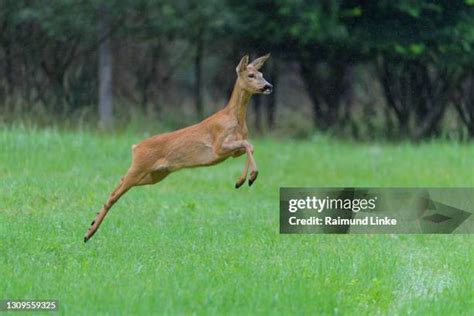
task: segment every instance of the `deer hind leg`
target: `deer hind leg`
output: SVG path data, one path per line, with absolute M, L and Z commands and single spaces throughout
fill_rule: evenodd
M 237 181 L 235 185 L 236 190 L 237 189 L 242 186 L 245 182 L 247 178 L 248 171 L 250 163 L 249 159 L 247 156 L 245 163 L 244 168 L 241 175 Z
M 161 181 L 169 175 L 171 173 L 167 170 L 158 170 L 147 173 L 136 185 L 138 186 L 155 184 Z
M 84 242 L 86 242 L 95 234 L 108 212 L 111 208 L 130 188 L 139 184 L 146 174 L 140 173 L 135 171 L 131 168 L 125 177 L 123 177 L 119 185 L 113 192 L 106 203 L 99 212 L 89 228 L 84 238 Z
M 112 193 L 111 196 L 117 195 L 116 194 L 116 193 L 120 188 L 121 187 L 125 177 L 122 177 L 119 184 Z

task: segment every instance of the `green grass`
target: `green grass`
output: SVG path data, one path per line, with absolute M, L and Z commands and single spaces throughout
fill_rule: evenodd
M 83 244 L 82 238 L 89 225 L 130 162 L 130 145 L 143 138 L 135 135 L 112 135 L 4 128 L 0 133 L 0 299 L 59 299 L 61 312 L 73 315 L 114 314 L 300 314 L 467 315 L 473 313 L 473 238 L 469 235 L 279 235 L 279 187 L 286 186 L 474 186 L 474 144 L 434 142 L 419 145 L 401 144 L 356 144 L 328 139 L 323 137 L 303 142 L 264 139 L 253 141 L 260 174 L 254 187 L 233 188 L 245 159 L 231 159 L 215 167 L 180 171 L 155 186 L 135 188 L 125 195 L 112 210 L 99 231 L 89 243 Z

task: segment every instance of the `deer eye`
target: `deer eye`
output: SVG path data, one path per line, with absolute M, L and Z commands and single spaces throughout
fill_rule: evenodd
M 255 75 L 253 74 L 249 74 L 248 77 L 251 78 L 255 78 Z

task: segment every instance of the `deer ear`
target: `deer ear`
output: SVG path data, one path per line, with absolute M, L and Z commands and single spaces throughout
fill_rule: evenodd
M 270 53 L 267 54 L 258 58 L 254 60 L 251 64 L 252 65 L 258 70 L 259 70 L 270 56 Z
M 247 55 L 245 55 L 241 60 L 238 65 L 236 69 L 237 73 L 239 73 L 245 70 L 246 70 L 247 67 L 249 62 L 249 56 Z

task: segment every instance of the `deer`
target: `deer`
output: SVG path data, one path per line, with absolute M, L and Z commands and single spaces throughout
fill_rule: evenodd
M 249 56 L 245 55 L 240 61 L 236 69 L 237 77 L 229 101 L 225 107 L 197 124 L 170 132 L 153 136 L 142 141 L 132 146 L 132 162 L 127 172 L 94 219 L 84 237 L 84 242 L 88 241 L 97 231 L 112 206 L 127 192 L 133 187 L 155 184 L 165 179 L 168 175 L 181 169 L 216 165 L 231 157 L 235 158 L 246 154 L 246 160 L 241 174 L 235 184 L 236 190 L 246 182 L 250 167 L 249 186 L 254 183 L 258 175 L 258 168 L 253 154 L 254 150 L 248 139 L 248 130 L 246 120 L 248 106 L 253 94 L 270 94 L 274 87 L 264 79 L 263 74 L 259 71 L 270 56 L 270 53 L 256 59 L 249 63 Z

